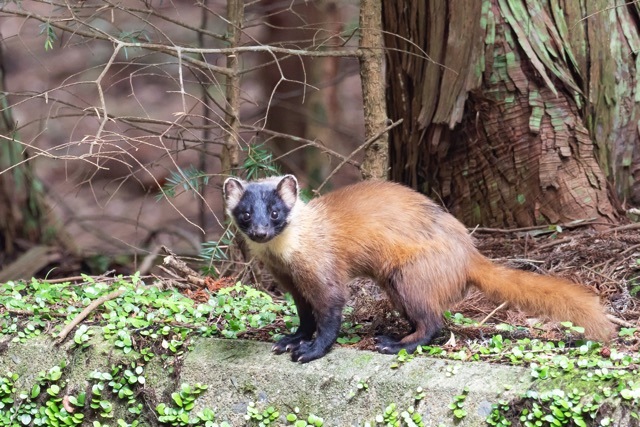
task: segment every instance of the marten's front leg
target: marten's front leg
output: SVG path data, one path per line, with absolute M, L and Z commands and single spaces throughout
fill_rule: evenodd
M 303 363 L 317 359 L 327 354 L 339 335 L 342 318 L 342 311 L 346 301 L 345 288 L 340 281 L 332 280 L 326 278 L 322 280 L 304 281 L 298 288 L 311 305 L 316 324 L 316 334 L 315 339 L 308 341 L 303 341 L 298 348 L 292 351 L 292 360 Z
M 279 354 L 289 351 L 293 351 L 297 349 L 303 341 L 308 341 L 312 339 L 317 327 L 311 304 L 294 288 L 290 288 L 290 292 L 293 297 L 296 307 L 299 319 L 299 326 L 295 333 L 286 335 L 273 345 L 272 350 L 274 353 Z

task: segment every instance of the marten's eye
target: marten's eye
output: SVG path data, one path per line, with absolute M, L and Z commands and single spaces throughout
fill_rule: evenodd
M 279 218 L 279 213 L 275 210 L 271 212 L 271 216 L 270 214 L 272 220 L 275 220 Z
M 249 221 L 251 217 L 251 213 L 249 212 L 242 212 L 240 216 L 241 220 L 247 222 Z

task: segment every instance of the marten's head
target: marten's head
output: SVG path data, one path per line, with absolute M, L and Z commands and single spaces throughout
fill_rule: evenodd
M 282 232 L 287 225 L 291 211 L 298 200 L 298 181 L 292 174 L 283 176 L 247 182 L 234 178 L 228 178 L 224 183 L 223 190 L 227 213 L 233 220 L 242 233 L 252 240 L 258 243 L 265 243 L 272 239 Z

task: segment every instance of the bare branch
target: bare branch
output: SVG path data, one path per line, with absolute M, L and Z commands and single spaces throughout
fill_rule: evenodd
M 319 193 L 326 184 L 335 174 L 340 169 L 346 164 L 349 159 L 350 159 L 361 150 L 365 149 L 373 143 L 379 138 L 384 135 L 390 130 L 402 123 L 404 119 L 400 119 L 387 126 L 378 133 L 370 138 L 358 147 L 337 166 L 333 170 L 325 179 L 321 184 L 315 191 Z
M 61 344 L 65 339 L 68 334 L 80 323 L 94 310 L 105 302 L 115 299 L 121 296 L 126 290 L 124 289 L 119 289 L 114 291 L 95 300 L 91 303 L 68 324 L 64 328 L 59 334 L 57 338 L 53 344 L 57 345 Z

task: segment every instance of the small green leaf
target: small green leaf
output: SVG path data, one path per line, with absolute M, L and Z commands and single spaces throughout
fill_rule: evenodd
M 40 395 L 41 389 L 39 384 L 37 383 L 33 385 L 30 396 L 32 400 L 36 398 Z

